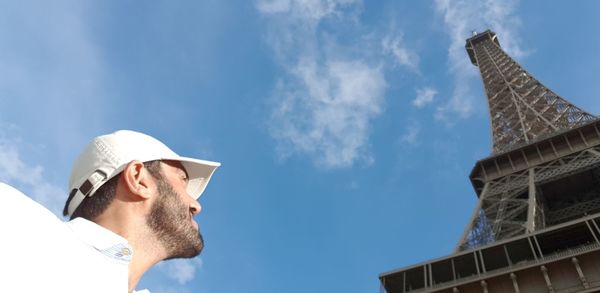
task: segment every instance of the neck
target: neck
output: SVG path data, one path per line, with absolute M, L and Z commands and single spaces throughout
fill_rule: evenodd
M 143 238 L 133 239 L 128 239 L 128 240 L 134 251 L 132 259 L 129 265 L 129 275 L 128 280 L 129 292 L 132 292 L 136 287 L 145 272 L 153 266 L 164 259 L 163 253 L 158 253 L 158 249 L 152 247 L 148 247 L 148 237 Z
M 131 292 L 135 289 L 138 283 L 146 271 L 159 262 L 166 258 L 166 252 L 162 246 L 157 245 L 158 241 L 153 233 L 148 228 L 143 218 L 137 221 L 130 219 L 125 219 L 112 215 L 103 215 L 95 220 L 96 223 L 110 230 L 126 239 L 133 250 L 133 257 L 129 264 L 128 285 L 128 291 Z

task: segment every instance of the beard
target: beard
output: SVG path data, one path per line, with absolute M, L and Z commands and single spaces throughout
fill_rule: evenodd
M 159 197 L 153 204 L 149 214 L 146 219 L 146 222 L 166 251 L 167 255 L 166 259 L 181 258 L 192 258 L 200 254 L 204 246 L 204 242 L 201 234 L 197 228 L 192 224 L 192 215 L 188 206 L 181 202 L 177 193 L 170 184 L 163 179 L 158 179 L 157 182 Z

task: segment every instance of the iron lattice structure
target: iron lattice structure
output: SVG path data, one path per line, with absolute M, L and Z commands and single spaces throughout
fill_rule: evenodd
M 502 49 L 496 34 L 488 30 L 467 40 L 466 49 L 473 64 L 479 67 L 487 97 L 491 121 L 494 153 L 501 153 L 554 134 L 560 131 L 585 124 L 595 119 L 595 117 L 570 103 L 543 85 L 506 53 Z
M 492 155 L 477 162 L 469 176 L 478 197 L 477 205 L 452 255 L 381 274 L 380 279 L 384 291 L 388 293 L 421 292 L 455 293 L 466 292 L 565 292 L 600 292 L 600 184 L 600 120 L 570 103 L 543 85 L 507 54 L 502 49 L 495 33 L 488 31 L 467 38 L 466 49 L 473 64 L 479 67 L 489 105 L 493 143 Z
M 596 117 L 575 106 L 546 87 L 536 79 L 502 49 L 496 34 L 488 30 L 467 40 L 465 46 L 472 63 L 479 67 L 487 98 L 490 114 L 493 144 L 493 154 L 497 157 L 508 153 L 510 170 L 504 170 L 505 175 L 493 179 L 478 173 L 477 166 L 470 177 L 479 195 L 478 204 L 467 228 L 461 238 L 456 250 L 464 250 L 537 230 L 570 217 L 559 215 L 567 212 L 550 211 L 545 204 L 555 206 L 556 198 L 549 203 L 542 199 L 540 187 L 543 183 L 562 178 L 574 170 L 581 171 L 582 166 L 595 163 L 599 158 L 588 151 L 569 155 L 556 154 L 553 160 L 543 160 L 537 165 L 525 165 L 518 171 L 514 161 L 520 158 L 525 161 L 529 158 L 520 153 L 515 154 L 513 150 L 534 144 L 546 138 L 575 129 L 596 120 Z M 576 213 L 581 210 L 587 212 L 587 206 L 597 206 L 589 200 L 598 200 L 597 193 L 591 193 L 574 202 L 570 210 Z M 540 145 L 536 152 L 541 152 Z M 530 154 L 529 159 L 535 160 Z

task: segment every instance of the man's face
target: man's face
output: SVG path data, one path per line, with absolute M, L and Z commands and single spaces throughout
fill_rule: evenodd
M 166 250 L 167 254 L 167 259 L 176 258 L 191 258 L 196 256 L 200 253 L 204 246 L 203 239 L 197 224 L 193 219 L 193 215 L 199 212 L 199 206 L 195 200 L 187 194 L 186 190 L 187 184 L 187 176 L 182 166 L 178 163 L 166 162 L 168 163 L 161 163 L 162 177 L 157 179 L 157 183 L 158 197 L 151 207 L 151 211 L 147 217 L 147 223 Z

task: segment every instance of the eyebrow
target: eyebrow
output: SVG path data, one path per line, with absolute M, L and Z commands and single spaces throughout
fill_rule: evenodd
M 184 165 L 180 161 L 176 161 L 164 160 L 163 162 L 166 164 L 171 166 L 172 167 L 182 171 L 184 173 L 186 181 L 187 180 L 189 180 L 189 175 Z
M 185 176 L 185 178 L 188 182 L 189 180 L 189 175 L 186 169 L 183 165 L 182 163 L 180 167 L 178 166 L 177 165 L 177 169 L 182 170 Z

